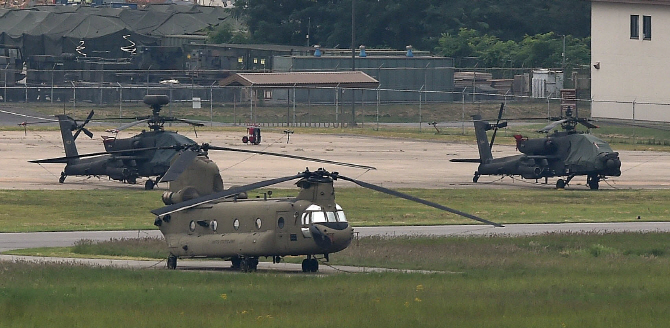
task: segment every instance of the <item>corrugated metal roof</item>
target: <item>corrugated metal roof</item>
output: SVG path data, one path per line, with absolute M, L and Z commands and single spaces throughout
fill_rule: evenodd
M 375 88 L 379 85 L 378 81 L 365 73 L 360 71 L 339 71 L 337 72 L 296 72 L 274 73 L 238 73 L 220 81 L 221 86 L 237 85 L 259 87 L 308 87 L 312 86 L 323 87 L 364 88 Z

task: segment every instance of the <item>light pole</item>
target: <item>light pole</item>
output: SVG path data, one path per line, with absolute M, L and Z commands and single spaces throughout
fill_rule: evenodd
M 564 71 L 566 63 L 566 35 L 560 35 L 558 36 L 562 36 L 562 63 L 561 67 Z
M 351 51 L 352 67 L 352 71 L 355 71 L 355 0 L 352 0 L 351 26 Z M 352 98 L 352 127 L 356 125 L 355 112 L 355 89 L 351 88 Z

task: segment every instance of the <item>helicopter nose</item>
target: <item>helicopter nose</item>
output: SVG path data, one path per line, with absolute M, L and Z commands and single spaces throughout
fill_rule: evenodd
M 345 248 L 350 244 L 353 237 L 353 229 L 346 223 L 339 223 L 335 224 L 325 225 L 319 224 L 315 224 L 309 227 L 314 242 L 322 249 L 327 252 L 336 252 Z
M 621 166 L 621 162 L 619 158 L 617 157 L 615 158 L 611 158 L 606 161 L 606 164 L 607 168 L 612 169 L 619 169 Z

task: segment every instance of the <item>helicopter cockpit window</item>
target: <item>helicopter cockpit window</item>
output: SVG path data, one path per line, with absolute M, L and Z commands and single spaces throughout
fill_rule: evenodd
M 327 221 L 330 222 L 337 222 L 337 218 L 335 212 L 326 212 Z
M 336 212 L 324 211 L 320 206 L 314 205 L 310 205 L 307 209 L 303 214 L 302 219 L 302 224 L 304 225 L 312 223 L 340 222 L 347 222 L 347 220 L 343 210 L 339 205 L 336 205 Z
M 340 222 L 347 222 L 347 220 L 343 210 L 341 206 L 340 205 L 336 205 L 337 215 L 339 223 Z
M 320 211 L 316 211 L 311 213 L 311 222 L 314 223 L 322 223 L 327 222 L 326 219 L 324 212 Z

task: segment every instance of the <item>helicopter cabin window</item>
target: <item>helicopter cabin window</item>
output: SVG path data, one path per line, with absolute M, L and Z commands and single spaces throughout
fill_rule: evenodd
M 189 224 L 189 228 L 191 232 L 194 232 L 196 228 L 196 222 L 192 220 Z
M 211 222 L 210 226 L 213 232 L 216 232 L 218 227 L 218 222 L 215 220 L 211 221 Z
M 235 219 L 233 222 L 233 226 L 235 230 L 238 230 L 240 226 L 240 223 L 238 219 Z
M 262 220 L 259 218 L 257 218 L 255 222 L 256 228 L 259 229 L 261 228 L 262 224 Z
M 278 222 L 277 224 L 279 229 L 283 229 L 285 224 L 285 219 L 283 217 L 279 217 Z

